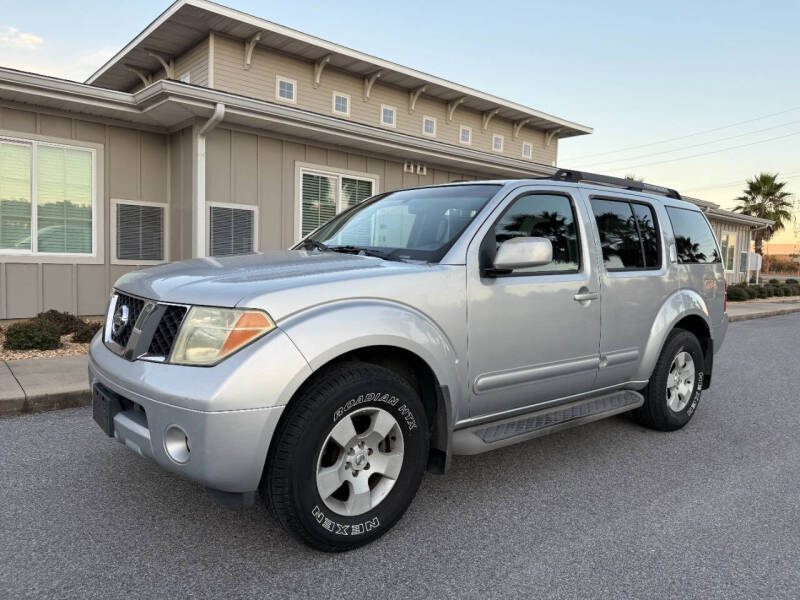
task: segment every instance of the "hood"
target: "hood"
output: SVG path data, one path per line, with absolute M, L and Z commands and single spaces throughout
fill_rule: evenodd
M 145 298 L 169 302 L 214 306 L 233 307 L 249 298 L 254 298 L 285 289 L 380 275 L 400 270 L 419 269 L 420 265 L 385 261 L 379 258 L 338 253 L 301 250 L 271 251 L 242 256 L 210 258 L 199 258 L 146 268 L 129 273 L 120 278 L 115 285 L 116 289 Z

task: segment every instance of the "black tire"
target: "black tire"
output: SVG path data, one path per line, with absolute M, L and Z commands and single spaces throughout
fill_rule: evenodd
M 682 428 L 689 422 L 697 407 L 701 396 L 704 377 L 704 360 L 702 348 L 696 336 L 691 332 L 681 329 L 675 329 L 668 337 L 644 393 L 645 399 L 643 406 L 634 412 L 634 417 L 643 425 L 660 431 L 672 431 Z M 695 370 L 694 385 L 687 404 L 681 411 L 675 411 L 668 405 L 667 380 L 674 359 L 680 352 L 688 352 L 692 358 Z
M 393 527 L 405 512 L 417 492 L 427 464 L 429 436 L 424 408 L 418 394 L 409 382 L 392 371 L 379 366 L 356 362 L 345 362 L 331 367 L 312 380 L 290 403 L 275 434 L 260 487 L 260 493 L 283 527 L 306 544 L 316 549 L 328 552 L 346 551 L 371 542 Z M 354 516 L 339 514 L 326 505 L 317 488 L 316 471 L 322 447 L 334 426 L 347 415 L 371 407 L 383 409 L 393 416 L 402 433 L 404 445 L 402 467 L 387 496 L 368 512 Z

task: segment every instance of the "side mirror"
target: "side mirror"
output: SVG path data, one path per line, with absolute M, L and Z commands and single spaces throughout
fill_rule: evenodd
M 552 262 L 552 245 L 550 239 L 538 237 L 516 237 L 503 242 L 498 249 L 493 262 L 493 274 L 507 273 L 515 269 L 546 265 Z

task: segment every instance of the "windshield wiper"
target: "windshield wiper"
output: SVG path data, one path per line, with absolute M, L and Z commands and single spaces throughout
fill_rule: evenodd
M 323 252 L 332 250 L 331 248 L 325 244 L 310 238 L 301 241 L 300 247 L 304 249 L 317 249 Z
M 380 258 L 384 260 L 391 261 L 405 262 L 403 259 L 394 255 L 395 250 L 388 252 L 357 246 L 349 245 L 345 245 L 341 246 L 334 246 L 326 247 L 331 251 L 352 254 L 361 254 Z

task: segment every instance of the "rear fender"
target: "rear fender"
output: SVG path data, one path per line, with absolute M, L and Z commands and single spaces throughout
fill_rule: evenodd
M 674 293 L 665 301 L 654 320 L 638 371 L 635 377 L 636 381 L 644 381 L 649 379 L 660 355 L 667 338 L 678 322 L 688 316 L 695 315 L 701 317 L 709 331 L 711 331 L 708 307 L 703 299 L 697 292 L 687 289 L 683 289 Z

